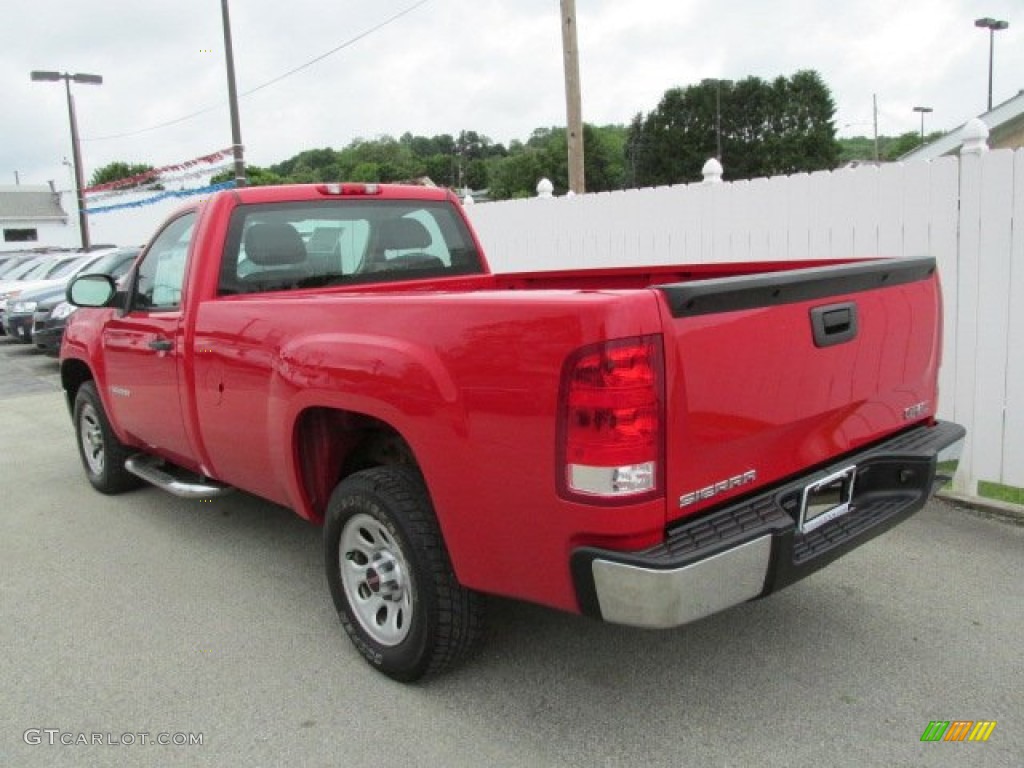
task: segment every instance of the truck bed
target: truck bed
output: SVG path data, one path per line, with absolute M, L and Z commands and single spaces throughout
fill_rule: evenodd
M 907 428 L 935 419 L 934 379 L 940 356 L 941 308 L 934 259 L 923 258 L 741 263 L 542 272 L 485 276 L 458 286 L 457 290 L 482 291 L 494 302 L 501 293 L 538 292 L 552 301 L 558 295 L 627 293 L 649 289 L 658 296 L 664 321 L 667 392 L 666 482 L 668 493 L 666 520 L 673 521 L 851 452 Z

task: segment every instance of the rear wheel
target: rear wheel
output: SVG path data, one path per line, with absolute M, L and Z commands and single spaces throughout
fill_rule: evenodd
M 111 427 L 93 382 L 87 381 L 80 386 L 76 395 L 74 410 L 74 422 L 79 452 L 87 478 L 94 488 L 105 494 L 117 494 L 140 486 L 143 481 L 123 468 L 125 461 L 131 453 L 118 439 Z
M 468 653 L 480 636 L 484 597 L 459 585 L 453 572 L 426 488 L 414 467 L 388 466 L 359 471 L 341 482 L 330 497 L 325 524 L 325 559 L 329 587 L 342 623 L 352 642 L 370 664 L 395 680 L 412 681 L 450 666 Z

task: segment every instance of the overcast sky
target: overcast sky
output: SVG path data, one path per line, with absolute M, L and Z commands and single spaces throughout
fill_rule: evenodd
M 408 13 L 319 62 L 239 100 L 247 161 L 266 166 L 313 147 L 343 147 L 356 138 L 410 132 L 420 135 L 476 130 L 499 142 L 527 139 L 534 128 L 561 124 L 565 117 L 559 0 L 425 0 L 357 0 L 232 0 L 230 10 L 239 93 L 253 89 L 339 46 L 408 9 Z M 1024 6 L 1012 0 L 577 0 L 584 120 L 595 124 L 626 123 L 638 112 L 654 109 L 665 90 L 711 78 L 775 77 L 808 68 L 820 72 L 837 104 L 836 124 L 840 135 L 871 134 L 872 93 L 878 94 L 880 134 L 896 134 L 920 127 L 914 105 L 932 106 L 925 130 L 949 130 L 986 110 L 989 32 L 974 28 L 974 19 L 985 15 L 1010 21 L 1010 28 L 995 34 L 995 104 L 1024 89 Z M 31 69 L 101 74 L 103 85 L 74 85 L 86 175 L 113 159 L 160 165 L 179 163 L 231 145 L 219 0 L 5 0 L 0 28 L 0 89 L 4 106 L 0 128 L 0 184 L 45 182 L 69 186 L 70 137 L 63 83 L 30 83 Z M 145 130 L 210 107 L 210 111 L 172 125 Z

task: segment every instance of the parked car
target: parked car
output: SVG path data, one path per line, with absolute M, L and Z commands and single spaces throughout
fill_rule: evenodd
M 6 251 L 0 252 L 0 278 L 4 278 L 5 273 L 12 270 L 18 265 L 47 256 L 53 257 L 64 254 L 71 254 L 81 252 L 80 249 L 55 247 L 38 247 L 29 249 Z
M 8 292 L 5 297 L 0 297 L 0 302 L 6 301 L 5 305 L 0 309 L 3 326 L 7 334 L 24 343 L 31 343 L 31 327 L 35 306 L 41 296 L 48 297 L 56 291 L 58 295 L 64 292 L 71 278 L 79 274 L 87 273 L 93 265 L 106 255 L 109 250 L 84 252 L 78 251 L 68 254 L 68 260 L 61 259 L 59 267 L 50 271 L 47 279 L 33 280 Z
M 5 316 L 9 300 L 18 296 L 24 291 L 48 285 L 48 281 L 69 275 L 73 269 L 73 265 L 79 260 L 85 261 L 90 255 L 75 251 L 43 255 L 33 262 L 33 266 L 24 272 L 20 272 L 18 277 L 0 282 L 0 334 L 6 333 L 6 323 Z
M 28 327 L 30 339 L 25 339 L 18 330 L 11 332 L 25 342 L 29 340 L 47 354 L 56 355 L 59 351 L 67 318 L 77 309 L 66 301 L 66 287 L 71 278 L 67 278 L 60 286 L 23 293 L 9 315 L 11 328 Z M 141 248 L 136 246 L 117 249 L 102 256 L 83 270 L 80 274 L 106 274 L 117 280 L 127 273 Z M 22 320 L 23 313 L 27 313 L 29 321 Z
M 10 252 L 0 253 L 0 280 L 8 272 L 16 269 L 20 265 L 38 256 L 39 254 L 31 252 L 15 251 Z
M 19 281 L 32 270 L 42 263 L 48 260 L 49 255 L 45 254 L 27 254 L 21 257 L 17 257 L 0 269 L 0 286 L 6 285 L 7 283 Z
M 3 317 L 6 301 L 3 297 L 9 292 L 17 290 L 28 277 L 51 261 L 47 256 L 37 255 L 18 262 L 4 271 L 4 273 L 0 278 L 0 335 L 4 335 L 5 331 L 3 321 Z

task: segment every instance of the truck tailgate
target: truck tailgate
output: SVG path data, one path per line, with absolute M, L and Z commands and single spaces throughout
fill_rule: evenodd
M 940 358 L 941 318 L 940 296 L 934 258 L 869 261 L 657 286 L 664 298 L 667 397 L 666 484 L 670 522 L 827 462 L 934 416 L 936 371 Z

